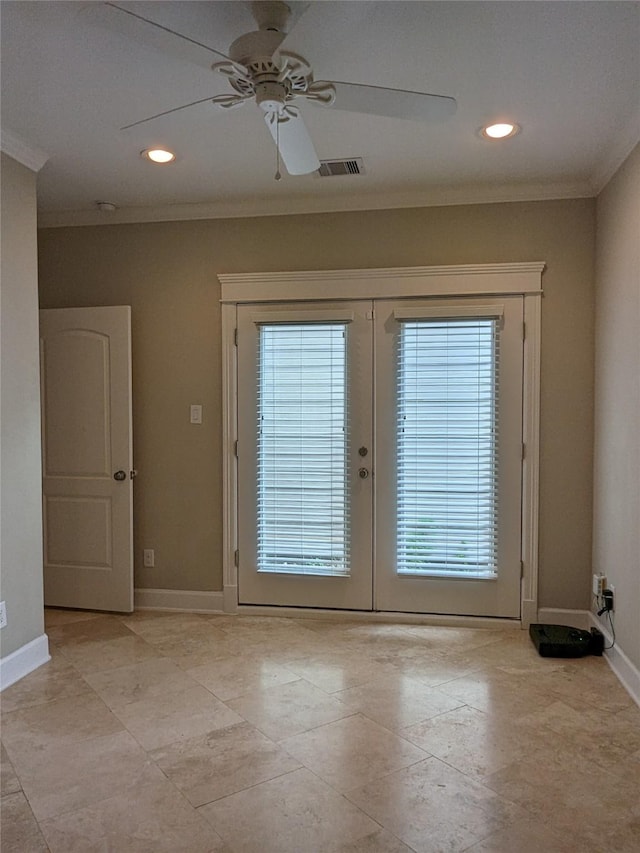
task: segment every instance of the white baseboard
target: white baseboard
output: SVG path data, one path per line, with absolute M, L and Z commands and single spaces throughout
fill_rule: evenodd
M 47 635 L 43 634 L 0 660 L 0 691 L 13 684 L 51 659 L 49 654 L 48 639 Z
M 140 588 L 134 590 L 134 603 L 135 609 L 144 610 L 165 610 L 186 611 L 198 613 L 224 613 L 223 591 L 215 591 L 182 590 L 160 589 L 146 589 Z
M 614 673 L 636 703 L 640 706 L 640 669 L 632 662 L 621 648 L 616 644 L 610 649 L 605 650 L 604 656 Z M 605 635 L 605 645 L 612 645 L 613 638 L 607 626 L 593 613 L 589 613 L 590 619 L 590 627 L 595 626 Z
M 590 629 L 594 623 L 591 620 L 591 611 L 554 608 L 540 608 L 538 612 L 538 624 L 552 624 L 565 625 L 586 630 Z

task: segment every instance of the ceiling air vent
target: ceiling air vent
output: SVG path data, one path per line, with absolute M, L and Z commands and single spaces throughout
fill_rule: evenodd
M 322 160 L 318 173 L 321 177 L 352 175 L 364 174 L 364 170 L 362 158 L 353 158 L 341 160 Z

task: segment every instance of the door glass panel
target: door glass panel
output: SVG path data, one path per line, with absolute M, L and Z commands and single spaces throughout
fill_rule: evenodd
M 349 576 L 349 491 L 347 487 L 348 456 L 347 355 L 347 323 L 317 323 L 283 324 L 263 324 L 259 328 L 259 351 L 257 449 L 257 572 L 339 576 Z
M 453 577 L 496 578 L 498 558 L 498 365 L 499 322 L 494 318 L 408 320 L 400 323 L 397 345 L 397 574 Z

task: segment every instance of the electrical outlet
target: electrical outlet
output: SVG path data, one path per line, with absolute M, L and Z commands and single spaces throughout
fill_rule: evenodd
M 143 552 L 143 565 L 146 567 L 155 567 L 155 553 L 153 549 L 145 549 Z
M 593 585 L 592 587 L 593 595 L 597 597 L 601 597 L 605 588 L 607 587 L 606 576 L 602 574 L 593 574 Z
M 5 601 L 0 601 L 0 629 L 6 627 L 7 623 L 6 604 Z

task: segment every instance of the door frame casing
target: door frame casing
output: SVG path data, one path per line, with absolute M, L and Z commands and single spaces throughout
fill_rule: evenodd
M 540 382 L 540 354 L 542 277 L 546 262 L 417 267 L 235 274 L 220 274 L 222 314 L 223 467 L 223 604 L 225 613 L 238 612 L 238 581 L 237 560 L 238 538 L 237 425 L 238 421 L 237 366 L 237 305 L 245 303 L 260 303 L 445 297 L 522 295 L 524 304 L 523 410 L 521 625 L 525 627 L 537 620 L 538 604 L 539 450 Z

